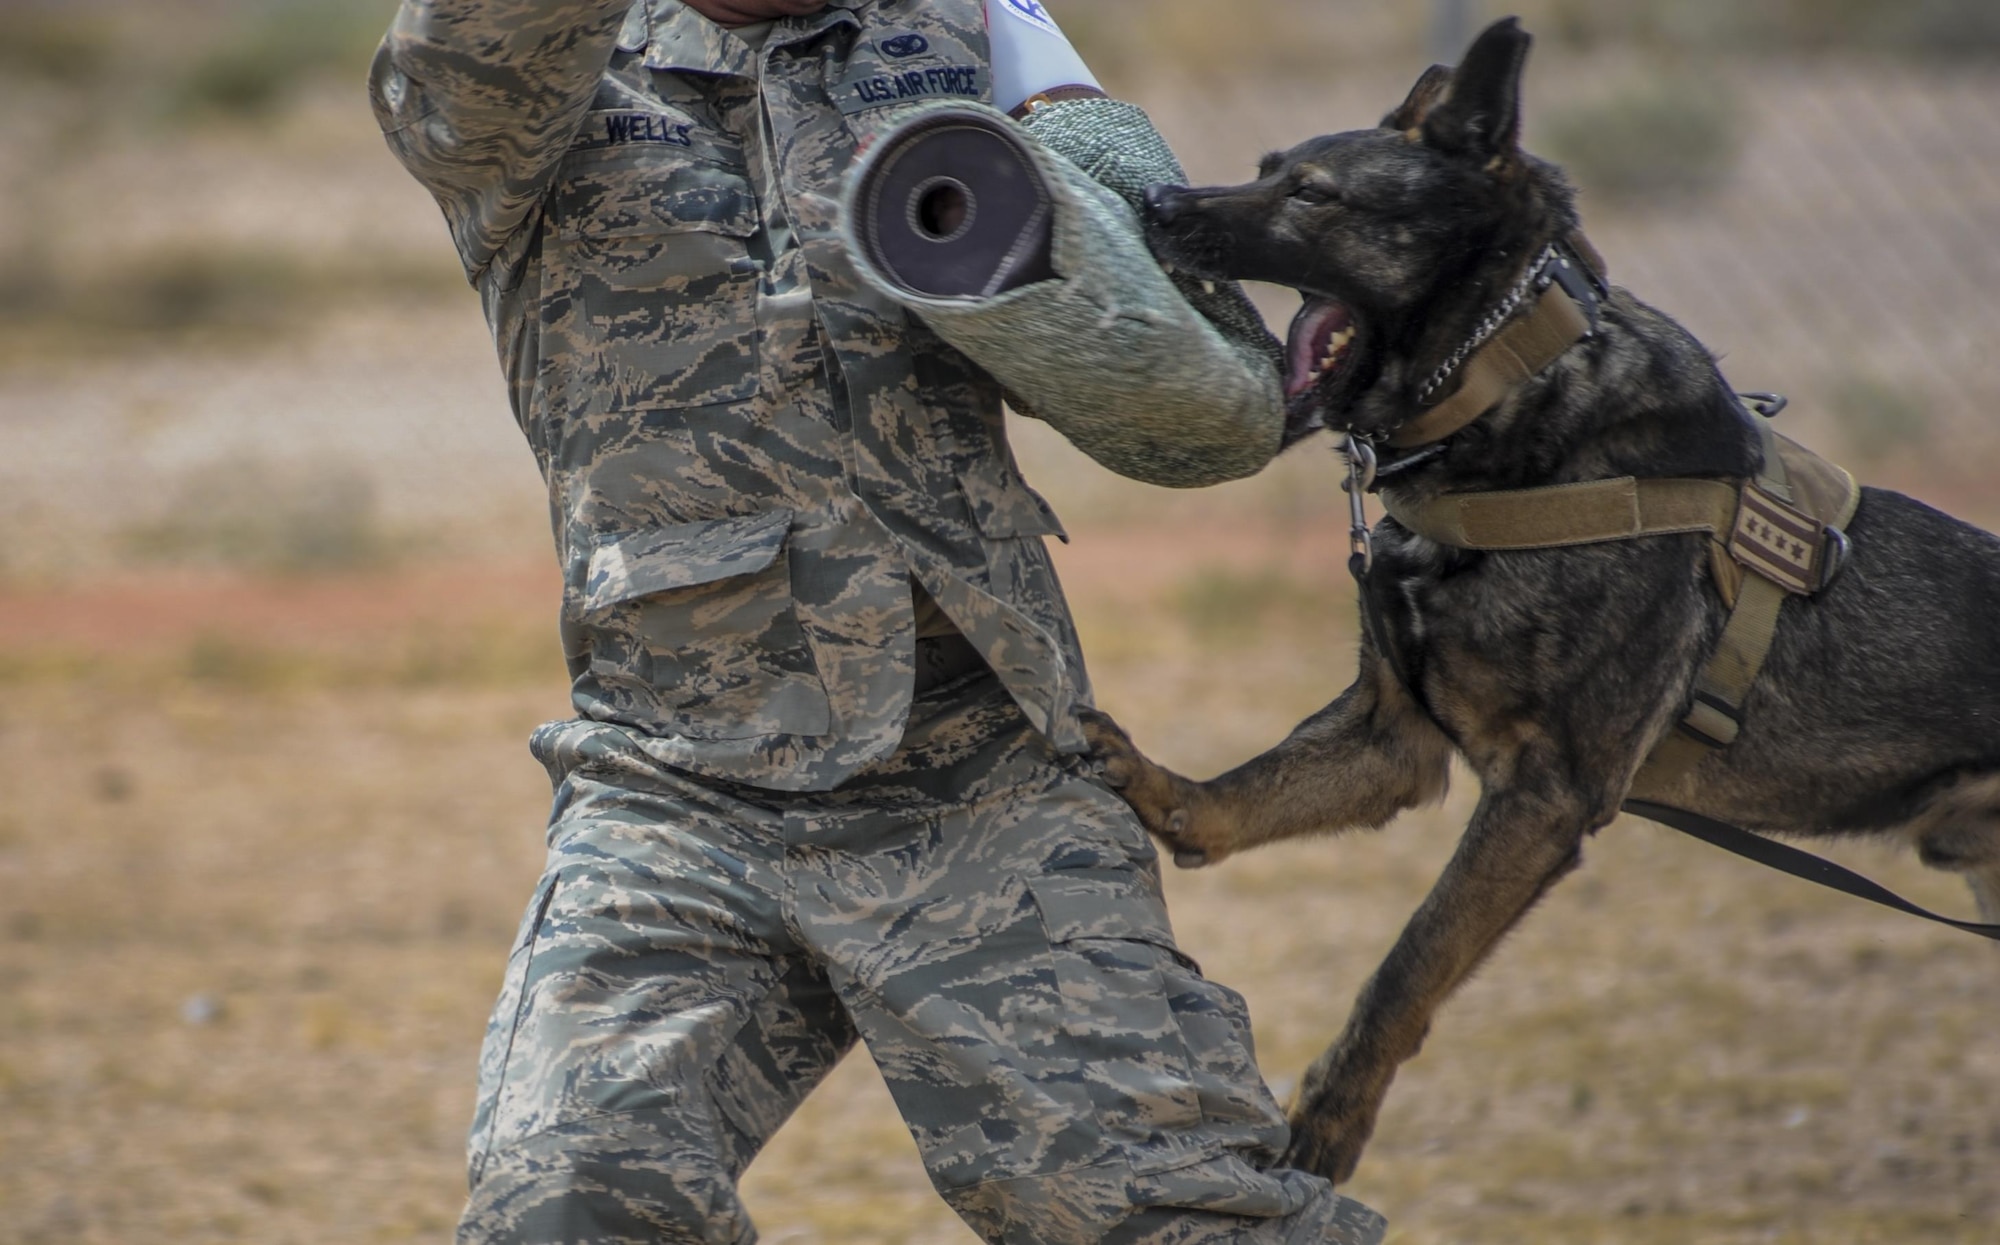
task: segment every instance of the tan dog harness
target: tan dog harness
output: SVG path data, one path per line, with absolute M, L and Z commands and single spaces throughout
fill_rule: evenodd
M 1858 506 L 1859 490 L 1851 474 L 1772 431 L 1764 413 L 1749 415 L 1763 445 L 1763 465 L 1755 478 L 1741 481 L 1698 478 L 1641 479 L 1629 477 L 1514 491 L 1441 495 L 1419 504 L 1400 503 L 1392 490 L 1382 490 L 1383 506 L 1403 527 L 1440 545 L 1487 551 L 1550 549 L 1697 531 L 1710 535 L 1710 573 L 1732 613 L 1714 652 L 1696 678 L 1694 704 L 1677 729 L 1660 742 L 1634 779 L 1632 798 L 1648 800 L 1672 789 L 1710 752 L 1727 746 L 1740 734 L 1742 706 L 1769 653 L 1785 595 L 1815 595 L 1837 574 L 1849 546 L 1843 530 Z M 1474 422 L 1595 330 L 1601 301 L 1609 293 L 1607 265 L 1578 230 L 1549 245 L 1518 284 L 1417 394 L 1426 410 L 1388 435 L 1388 445 L 1400 449 L 1439 444 Z M 1349 490 L 1359 498 L 1358 475 Z
M 1630 477 L 1515 491 L 1443 495 L 1415 505 L 1399 502 L 1390 490 L 1381 495 L 1385 509 L 1403 528 L 1441 545 L 1485 551 L 1550 549 L 1689 532 L 1709 533 L 1711 575 L 1732 613 L 1715 650 L 1696 678 L 1694 703 L 1678 729 L 1660 741 L 1633 781 L 1632 798 L 1658 799 L 1678 784 L 1707 754 L 1732 743 L 1741 730 L 1742 706 L 1769 653 L 1786 595 L 1814 595 L 1838 573 L 1848 546 L 1843 530 L 1858 508 L 1859 489 L 1850 473 L 1771 431 L 1764 416 L 1751 416 L 1764 445 L 1764 466 L 1755 478 L 1740 481 L 1694 478 L 1642 479 Z
M 1636 774 L 1622 808 L 1772 868 L 1927 920 L 2000 941 L 2000 925 L 1957 920 L 1923 909 L 1848 869 L 1783 843 L 1666 802 L 1703 758 L 1735 741 L 1741 730 L 1742 708 L 1769 654 L 1785 597 L 1815 595 L 1839 574 L 1850 548 L 1844 529 L 1858 509 L 1859 490 L 1850 473 L 1771 431 L 1767 421 L 1784 403 L 1773 395 L 1745 395 L 1759 401 L 1752 421 L 1763 445 L 1763 464 L 1753 480 L 1617 478 L 1519 491 L 1444 495 L 1419 504 L 1401 503 L 1385 489 L 1384 507 L 1403 527 L 1440 545 L 1479 550 L 1549 549 L 1696 531 L 1709 534 L 1711 576 L 1731 612 L 1714 652 L 1696 676 L 1692 708 L 1675 729 L 1659 742 Z M 1518 284 L 1418 391 L 1425 410 L 1385 438 L 1391 448 L 1438 447 L 1596 330 L 1602 299 L 1610 296 L 1602 259 L 1578 232 L 1545 249 Z M 1363 616 L 1371 631 L 1378 631 L 1365 586 L 1374 558 L 1363 498 L 1378 477 L 1374 447 L 1351 436 L 1346 446 L 1355 550 L 1349 566 L 1362 585 Z M 1434 449 L 1403 459 L 1401 469 L 1439 452 Z

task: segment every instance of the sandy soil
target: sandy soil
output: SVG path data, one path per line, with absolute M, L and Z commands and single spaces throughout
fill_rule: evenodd
M 536 573 L 504 565 L 315 582 L 207 581 L 198 598 L 257 624 L 222 637 L 260 660 L 217 663 L 216 633 L 157 581 L 0 598 L 0 791 L 0 1208 L 0 1242 L 441 1241 L 455 1212 L 474 1051 L 510 932 L 537 870 L 543 783 L 521 740 L 563 704 Z M 1390 1212 L 1402 1242 L 1976 1242 L 2000 1229 L 2000 1047 L 1990 1040 L 1999 963 L 1990 947 L 1770 875 L 1644 824 L 1620 823 L 1446 1013 L 1425 1054 L 1406 1070 L 1353 1192 Z M 1200 774 L 1249 755 L 1339 690 L 1351 669 L 1350 592 L 1336 575 L 1341 533 L 1329 526 L 1304 535 L 1285 530 L 1082 530 L 1063 555 L 1103 698 L 1165 760 Z M 1403 818 L 1388 833 L 1274 849 L 1170 882 L 1177 927 L 1190 952 L 1251 999 L 1265 1070 L 1282 1093 L 1338 1026 L 1351 996 L 1448 854 L 1471 794 L 1464 782 L 1445 809 Z M 752 1168 L 746 1194 L 772 1241 L 967 1242 L 932 1194 L 871 1065 L 857 1056 Z M 539 664 L 408 666 L 412 627 L 436 642 L 525 644 Z M 1929 904 L 1966 911 L 1959 886 L 1885 850 L 1843 854 Z M 465 622 L 418 622 L 440 593 L 466 603 Z M 110 613 L 146 621 L 113 641 L 89 626 Z

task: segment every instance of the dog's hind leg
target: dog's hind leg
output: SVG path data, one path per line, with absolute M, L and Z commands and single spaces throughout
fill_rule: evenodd
M 1981 921 L 1988 924 L 2000 924 L 2000 865 L 1987 867 L 1967 875 L 1967 880 L 1980 912 Z
M 1580 840 L 1615 817 L 1615 804 L 1560 790 L 1515 788 L 1487 792 L 1446 870 L 1406 927 L 1386 960 L 1365 985 L 1341 1036 L 1309 1069 L 1292 1110 L 1293 1136 L 1285 1161 L 1340 1182 L 1352 1176 L 1398 1066 L 1418 1053 L 1437 1009 L 1553 884 L 1580 863 Z
M 1921 860 L 1930 867 L 1965 875 L 1984 922 L 2000 924 L 2000 773 L 1974 773 L 1960 776 L 1929 799 L 1905 829 L 1916 845 Z
M 1186 867 L 1211 864 L 1246 848 L 1301 835 L 1380 825 L 1405 809 L 1443 797 L 1447 781 L 1452 744 L 1380 659 L 1365 654 L 1358 679 L 1338 699 L 1298 726 L 1285 741 L 1251 761 L 1208 782 L 1194 782 L 1155 765 L 1136 750 L 1122 730 L 1104 714 L 1087 714 L 1084 726 L 1106 778 L 1135 809 L 1145 826 L 1174 850 L 1176 862 Z

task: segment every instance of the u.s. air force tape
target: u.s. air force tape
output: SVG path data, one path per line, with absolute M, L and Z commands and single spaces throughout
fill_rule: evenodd
M 935 297 L 987 297 L 1055 276 L 1050 260 L 1053 197 L 1021 140 L 978 119 L 941 111 L 924 116 L 879 140 L 856 180 L 850 198 L 851 235 L 884 277 L 911 293 Z
M 1284 420 L 1278 364 L 1257 340 L 1231 338 L 1192 305 L 1152 257 L 1133 207 L 1031 132 L 990 107 L 956 102 L 917 106 L 858 157 L 846 188 L 844 229 L 850 257 L 864 282 L 917 317 L 1005 386 L 1020 410 L 1044 420 L 1101 464 L 1129 477 L 1168 486 L 1200 486 L 1248 475 L 1263 467 L 1280 449 Z M 1140 150 L 1165 149 L 1143 114 L 1131 108 L 1132 143 Z M 1102 156 L 1082 143 L 1078 154 L 1098 165 Z

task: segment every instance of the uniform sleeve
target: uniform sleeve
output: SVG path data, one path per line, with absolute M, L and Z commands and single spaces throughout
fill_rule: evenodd
M 441 204 L 468 275 L 476 279 L 533 211 L 580 126 L 610 60 L 631 0 L 404 0 L 370 70 L 371 103 L 393 152 Z
M 1012 112 L 1033 96 L 1061 87 L 1102 87 L 1039 0 L 986 0 L 995 106 L 1004 112 Z

